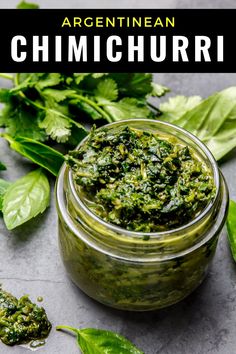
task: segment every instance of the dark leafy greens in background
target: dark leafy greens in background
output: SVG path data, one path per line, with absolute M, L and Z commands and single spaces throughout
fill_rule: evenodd
M 163 86 L 152 83 L 152 74 L 75 74 L 67 75 L 56 73 L 39 73 L 37 74 L 17 74 L 14 80 L 15 84 L 13 88 L 8 90 L 4 89 L 0 90 L 0 99 L 5 105 L 0 118 L 0 125 L 6 128 L 6 133 L 12 136 L 24 136 L 41 142 L 53 140 L 59 143 L 68 144 L 74 146 L 86 135 L 86 125 L 94 120 L 100 120 L 100 124 L 105 121 L 111 122 L 127 118 L 154 118 L 155 116 L 148 103 L 147 97 L 163 95 L 168 89 Z
M 78 329 L 68 326 L 57 326 L 57 330 L 61 330 L 65 329 L 71 331 L 75 333 L 77 337 L 77 342 L 83 354 L 122 354 L 144 354 L 144 352 L 139 349 L 124 337 L 114 332 L 105 330 L 92 328 Z

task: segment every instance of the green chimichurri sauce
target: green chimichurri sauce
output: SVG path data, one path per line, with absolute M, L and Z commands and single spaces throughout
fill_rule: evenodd
M 114 224 L 131 231 L 153 232 L 164 231 L 182 226 L 197 216 L 208 204 L 215 194 L 215 189 L 213 177 L 210 171 L 194 151 L 172 136 L 166 137 L 148 131 L 144 131 L 127 126 L 117 131 L 112 131 L 105 129 L 92 131 L 86 142 L 77 150 L 69 153 L 67 160 L 73 171 L 73 178 L 78 188 L 78 192 L 83 198 L 87 205 L 94 213 L 107 222 Z
M 18 299 L 9 293 L 4 291 L 0 287 L 0 338 L 2 342 L 8 345 L 23 344 L 27 343 L 33 340 L 43 339 L 47 337 L 51 329 L 51 324 L 48 319 L 46 313 L 44 309 L 31 302 L 28 296 L 24 296 Z

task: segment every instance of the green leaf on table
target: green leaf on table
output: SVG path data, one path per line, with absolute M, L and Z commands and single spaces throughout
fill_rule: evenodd
M 42 75 L 35 85 L 35 88 L 39 90 L 42 90 L 46 88 L 46 87 L 50 87 L 59 85 L 62 79 L 62 77 L 60 73 L 50 73 Z
M 5 165 L 1 162 L 0 163 L 0 171 L 6 170 L 7 169 Z
M 87 329 L 82 329 L 77 332 L 78 334 L 77 339 L 80 347 L 84 353 L 93 354 L 104 353 L 121 354 L 119 353 L 126 354 L 139 354 L 143 353 L 129 341 L 124 337 L 118 334 L 111 331 L 89 328 L 85 328 Z
M 56 177 L 64 161 L 64 157 L 61 153 L 56 150 L 52 148 L 34 140 L 24 137 L 17 137 L 13 138 L 9 135 L 3 134 L 3 137 L 9 142 L 12 149 L 16 151 L 20 154 L 29 159 L 33 162 L 44 168 L 50 172 Z
M 45 104 L 44 110 L 41 116 L 45 117 L 38 123 L 39 127 L 45 129 L 47 135 L 51 137 L 51 138 L 59 143 L 63 143 L 67 142 L 71 134 L 72 125 L 76 127 L 86 134 L 85 128 L 79 123 L 70 118 L 69 113 L 69 108 L 65 105 L 58 104 L 52 95 L 48 95 Z M 54 96 L 56 90 L 51 90 L 54 91 Z
M 11 183 L 3 179 L 0 179 L 0 211 L 2 211 L 3 203 L 3 199 L 5 194 L 7 190 L 11 184 Z
M 10 90 L 8 89 L 1 88 L 0 91 L 0 101 L 1 103 L 5 103 L 9 102 L 9 100 L 11 96 Z
M 74 73 L 73 76 L 76 84 L 79 85 L 86 77 L 90 75 L 89 73 Z
M 132 354 L 144 354 L 144 352 L 137 348 L 137 347 L 124 337 L 118 334 L 111 331 L 99 329 L 89 328 L 81 329 L 77 329 L 67 326 L 58 326 L 57 329 L 65 329 L 73 331 L 77 336 L 77 341 L 82 353 L 87 354 Z
M 230 200 L 229 209 L 229 211 L 226 224 L 227 226 L 228 238 L 232 254 L 234 260 L 236 263 L 236 202 L 232 200 Z
M 227 119 L 222 125 L 220 129 L 214 136 L 209 139 L 207 139 L 206 143 L 208 147 L 213 154 L 216 159 L 217 160 L 219 160 L 223 157 L 229 152 L 236 147 L 236 121 Z
M 217 160 L 221 159 L 225 155 L 236 146 L 236 140 L 235 136 L 236 130 L 236 87 L 231 87 L 216 93 L 201 102 L 181 116 L 179 118 L 175 119 L 170 118 L 170 116 L 163 114 L 159 119 L 169 121 L 187 130 L 195 135 L 207 145 Z M 178 112 L 178 107 L 176 104 L 176 112 Z
M 113 120 L 114 121 L 115 121 L 132 118 L 148 118 L 150 114 L 150 111 L 148 107 L 144 104 L 138 100 L 134 98 L 123 98 L 123 99 L 117 102 L 110 102 L 106 104 L 103 105 L 103 107 L 111 116 Z
M 33 108 L 21 103 L 16 98 L 10 102 L 6 104 L 1 113 L 0 121 L 0 125 L 5 127 L 8 134 L 12 136 L 24 136 L 36 140 L 43 141 L 46 139 L 46 135 L 44 131 L 40 128 L 38 124 L 39 120 L 38 112 Z
M 77 108 L 81 110 L 86 113 L 89 117 L 95 120 L 97 119 L 101 119 L 102 117 L 101 113 L 100 113 L 93 107 L 87 103 L 75 98 L 71 100 L 70 99 L 70 104 L 75 106 Z
M 235 120 L 236 118 L 236 87 L 232 87 L 216 93 L 204 100 L 198 105 L 178 119 L 175 123 L 180 125 L 191 132 L 196 135 L 200 138 L 205 140 L 214 136 L 218 132 L 222 125 L 228 118 Z
M 115 81 L 111 79 L 105 79 L 98 83 L 97 87 L 95 91 L 96 99 L 97 97 L 98 102 L 109 101 L 115 101 L 118 97 L 118 92 L 117 85 Z
M 22 1 L 17 5 L 17 9 L 38 9 L 39 7 L 39 5 L 34 3 L 30 3 L 23 0 L 24 1 Z
M 109 77 L 113 79 L 117 84 L 120 95 L 123 97 L 125 96 L 128 97 L 144 98 L 151 93 L 153 89 L 151 84 L 152 82 L 152 74 L 146 73 L 111 73 L 113 74 L 109 74 Z
M 20 91 L 24 91 L 30 88 L 34 88 L 38 90 L 39 91 L 45 89 L 45 88 L 59 85 L 62 80 L 62 78 L 61 74 L 57 73 L 27 73 L 25 74 L 19 73 L 15 75 L 17 75 L 18 81 L 16 85 L 9 91 L 12 93 L 16 93 Z
M 25 91 L 28 89 L 34 89 L 36 86 L 38 89 L 38 85 L 43 81 L 44 83 L 44 81 L 48 82 L 48 79 L 50 76 L 55 74 L 37 73 L 17 73 L 16 75 L 14 87 L 10 89 L 10 93 L 12 94 L 16 94 L 20 91 Z M 56 84 L 61 81 L 57 79 Z M 58 78 L 58 74 L 56 74 L 56 78 Z M 50 84 L 51 80 L 50 78 L 49 82 Z
M 50 188 L 48 180 L 46 176 L 40 168 L 34 171 L 29 173 L 23 177 L 12 183 L 6 191 L 3 201 L 3 215 L 4 221 L 8 230 L 11 230 L 33 218 L 39 214 L 44 212 L 47 207 L 48 207 L 50 198 Z
M 52 139 L 62 143 L 66 142 L 71 134 L 71 122 L 59 112 L 52 109 L 47 109 L 45 113 L 45 116 L 43 120 L 39 123 L 39 127 L 45 129 L 47 135 L 49 135 Z
M 172 97 L 166 102 L 161 103 L 159 107 L 162 114 L 160 117 L 160 119 L 170 122 L 175 123 L 175 119 L 176 120 L 192 109 L 198 105 L 201 101 L 202 100 L 200 96 L 192 96 L 188 97 L 182 96 L 174 96 L 176 97 Z
M 47 88 L 42 91 L 43 96 L 47 97 L 45 98 L 50 98 L 56 101 L 56 102 L 60 102 L 65 100 L 69 97 L 76 93 L 76 91 L 67 89 L 68 90 L 63 90 L 48 88 Z

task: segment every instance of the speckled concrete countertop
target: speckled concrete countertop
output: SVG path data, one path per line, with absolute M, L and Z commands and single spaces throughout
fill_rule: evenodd
M 8 232 L 0 218 L 0 281 L 6 289 L 19 296 L 26 292 L 35 300 L 40 294 L 44 299 L 43 304 L 53 325 L 62 324 L 69 324 L 76 327 L 95 327 L 111 329 L 125 335 L 148 354 L 155 354 L 159 353 L 168 354 L 236 354 L 236 266 L 232 261 L 227 242 L 225 231 L 222 233 L 216 255 L 207 278 L 197 290 L 183 302 L 164 310 L 148 313 L 130 313 L 113 310 L 102 305 L 90 299 L 71 283 L 66 274 L 60 259 L 57 241 L 57 219 L 54 200 L 52 195 L 51 205 L 46 213 L 25 225 L 12 232 Z M 216 91 L 232 85 L 236 85 L 236 74 L 155 74 L 157 81 L 171 87 L 172 94 L 199 95 L 204 97 Z M 137 1 L 107 1 L 99 1 L 99 7 L 156 7 L 188 8 L 193 7 L 199 8 L 226 7 L 236 8 L 236 1 L 232 0 L 224 1 L 191 1 L 187 0 Z M 4 178 L 15 179 L 21 176 L 31 169 L 31 164 L 9 149 L 5 141 L 0 141 L 0 150 L 1 160 L 8 166 L 8 170 L 0 175 Z M 39 350 L 39 353 L 52 354 L 73 354 L 80 353 L 72 336 L 58 333 L 53 329 L 45 347 Z M 220 166 L 227 180 L 232 198 L 236 198 L 236 155 L 234 151 L 226 161 L 222 162 Z M 93 0 L 85 2 L 73 0 L 62 1 L 38 0 L 42 7 L 65 7 L 69 8 L 98 7 L 98 2 Z M 9 348 L 0 343 L 0 353 L 7 354 L 19 354 L 28 353 L 26 349 L 19 347 Z M 14 8 L 17 1 L 0 0 L 0 8 Z M 0 80 L 0 87 L 4 82 Z

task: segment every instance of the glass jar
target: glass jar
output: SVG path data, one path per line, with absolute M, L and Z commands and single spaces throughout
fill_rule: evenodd
M 187 296 L 201 283 L 205 276 L 209 265 L 214 255 L 219 235 L 225 222 L 228 205 L 228 191 L 223 177 L 211 153 L 196 137 L 181 128 L 165 122 L 143 119 L 134 119 L 106 125 L 107 129 L 115 130 L 127 125 L 139 129 L 158 133 L 162 136 L 171 136 L 176 138 L 193 149 L 198 157 L 204 162 L 214 178 L 216 189 L 215 197 L 203 211 L 195 219 L 179 228 L 157 233 L 147 233 L 128 231 L 111 224 L 107 223 L 90 211 L 79 197 L 74 184 L 71 170 L 64 164 L 61 170 L 57 181 L 56 190 L 57 207 L 59 219 L 59 242 L 61 255 L 65 266 L 71 278 L 86 294 L 104 304 L 116 308 L 125 310 L 140 311 L 152 310 L 162 308 L 178 302 Z M 85 142 L 86 137 L 78 147 Z

